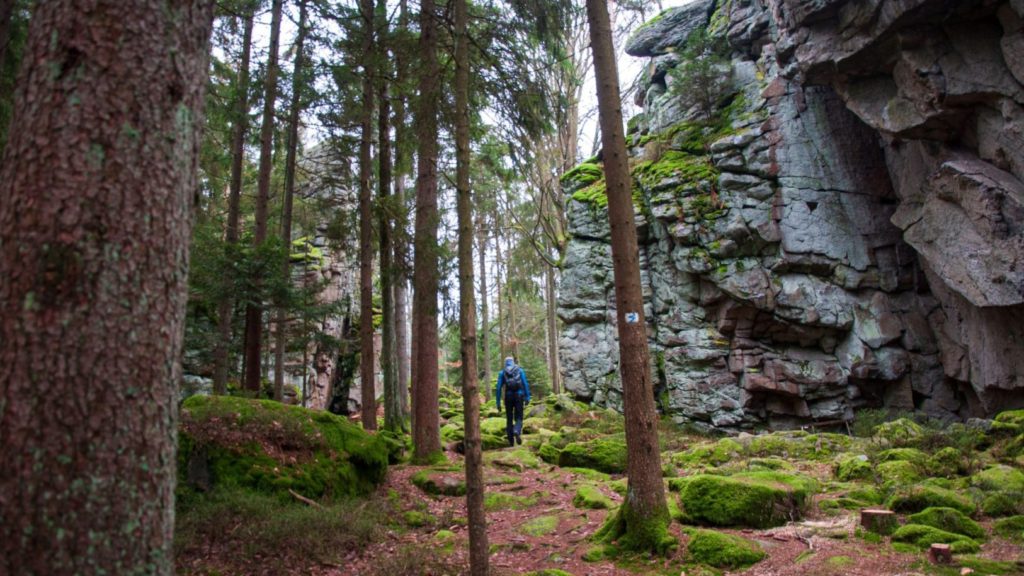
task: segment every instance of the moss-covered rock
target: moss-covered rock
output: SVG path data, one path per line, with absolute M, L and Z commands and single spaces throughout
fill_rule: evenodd
M 1024 515 L 1017 515 L 997 520 L 993 525 L 993 532 L 998 535 L 1018 541 L 1024 540 Z
M 968 499 L 951 490 L 927 485 L 919 485 L 897 491 L 888 499 L 887 506 L 894 511 L 908 513 L 919 512 L 931 507 L 944 507 L 953 508 L 968 515 L 974 512 L 974 506 Z
M 562 450 L 550 442 L 546 442 L 539 447 L 537 451 L 540 458 L 545 462 L 551 464 L 558 464 Z
M 990 517 L 998 517 L 1013 516 L 1019 514 L 1024 508 L 1021 501 L 1021 494 L 1014 492 L 1003 492 L 1002 491 L 985 495 L 981 507 L 983 514 Z
M 530 536 L 541 536 L 549 534 L 556 530 L 560 521 L 558 516 L 554 515 L 546 515 L 530 519 L 520 525 L 519 529 L 523 533 Z
M 874 472 L 867 456 L 863 455 L 844 454 L 838 457 L 833 466 L 833 470 L 836 478 L 842 481 L 849 481 L 861 479 L 870 479 L 874 477 Z
M 995 417 L 990 428 L 989 433 L 995 436 L 1015 436 L 1024 432 L 1024 410 L 1012 410 L 1002 412 Z
M 528 469 L 538 469 L 541 465 L 541 461 L 533 452 L 525 448 L 520 447 L 513 450 L 509 450 L 491 454 L 485 455 L 485 462 L 500 467 L 521 471 Z
M 918 482 L 922 479 L 917 467 L 913 464 L 909 462 L 901 460 L 883 462 L 877 465 L 876 470 L 884 485 L 891 488 L 895 488 L 912 485 Z
M 986 536 L 984 529 L 977 523 L 958 510 L 944 507 L 931 507 L 908 517 L 908 523 L 930 526 L 949 532 L 966 536 L 976 540 L 984 540 Z
M 597 487 L 587 484 L 583 484 L 578 487 L 573 499 L 573 505 L 578 508 L 589 509 L 609 509 L 614 507 L 614 502 L 600 491 Z
M 626 445 L 624 440 L 604 437 L 584 442 L 570 443 L 561 450 L 558 461 L 558 465 L 564 467 L 590 468 L 607 473 L 623 473 L 626 468 Z
M 763 559 L 766 554 L 757 543 L 738 536 L 709 530 L 698 529 L 690 532 L 687 547 L 687 556 L 689 561 L 705 564 L 718 568 L 733 569 L 743 568 L 756 563 Z
M 878 453 L 876 457 L 878 462 L 883 462 L 906 461 L 918 467 L 922 467 L 927 464 L 929 457 L 927 454 L 916 448 L 905 448 L 895 448 L 884 450 Z
M 383 481 L 387 469 L 389 454 L 388 444 L 377 436 L 368 434 L 344 418 L 322 411 L 315 411 L 271 401 L 222 396 L 192 396 L 183 403 L 179 439 L 179 470 L 182 475 L 182 482 L 204 490 L 214 486 L 238 487 L 286 495 L 289 489 L 310 498 L 332 497 L 336 498 L 367 494 Z
M 1024 492 L 1024 473 L 1017 469 L 1006 465 L 998 465 L 987 468 L 971 477 L 971 484 L 985 491 L 1003 491 Z
M 675 465 L 684 469 L 719 466 L 736 459 L 743 453 L 743 446 L 731 438 L 723 438 L 713 444 L 708 444 L 696 446 L 672 456 L 671 462 Z
M 464 477 L 455 472 L 437 470 L 423 469 L 414 474 L 411 478 L 411 482 L 416 486 L 428 494 L 444 496 L 462 496 L 466 494 L 466 486 Z
M 964 467 L 964 458 L 962 453 L 954 447 L 944 447 L 930 456 L 925 466 L 931 475 L 950 478 L 956 476 Z
M 930 526 L 915 524 L 907 524 L 896 530 L 892 536 L 892 541 L 910 544 L 923 549 L 929 548 L 932 544 L 939 543 L 950 544 L 954 553 L 970 553 L 977 552 L 980 548 L 979 544 L 974 540 L 965 536 L 949 532 Z
M 922 438 L 924 431 L 920 425 L 913 421 L 906 418 L 900 418 L 892 421 L 883 423 L 875 427 L 873 434 L 874 438 L 894 446 L 909 446 L 915 444 Z
M 764 479 L 700 475 L 689 478 L 681 488 L 680 502 L 683 508 L 683 513 L 689 522 L 721 526 L 747 526 L 757 528 L 765 528 L 780 525 L 791 519 L 800 517 L 806 495 L 784 483 Z

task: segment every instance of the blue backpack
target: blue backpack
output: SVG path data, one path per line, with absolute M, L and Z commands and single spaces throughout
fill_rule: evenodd
M 524 390 L 521 367 L 515 365 L 511 370 L 508 369 L 504 369 L 504 378 L 505 396 L 518 396 L 523 394 Z

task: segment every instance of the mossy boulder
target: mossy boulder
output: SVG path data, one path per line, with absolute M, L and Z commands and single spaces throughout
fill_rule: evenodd
M 583 442 L 573 442 L 564 447 L 559 454 L 558 465 L 564 467 L 590 468 L 607 473 L 623 473 L 626 468 L 626 445 L 623 439 L 603 437 Z
M 883 441 L 894 446 L 909 446 L 917 443 L 924 436 L 924 430 L 920 425 L 913 421 L 906 418 L 900 418 L 892 421 L 883 423 L 875 427 L 873 433 L 873 437 L 877 440 Z
M 945 531 L 935 527 L 917 524 L 907 524 L 896 530 L 892 535 L 892 541 L 910 544 L 923 549 L 929 548 L 932 544 L 939 543 L 950 544 L 954 553 L 975 553 L 981 548 L 976 541 L 963 535 Z
M 520 471 L 528 469 L 538 469 L 541 465 L 541 461 L 534 452 L 522 447 L 518 448 L 486 455 L 485 462 L 500 467 Z
M 535 505 L 542 494 L 536 493 L 526 496 L 522 496 L 500 492 L 486 492 L 484 499 L 484 505 L 485 509 L 490 511 L 499 510 L 520 510 L 528 508 Z
M 897 460 L 895 461 L 883 462 L 877 465 L 876 470 L 884 485 L 891 488 L 895 488 L 912 485 L 918 482 L 922 479 L 921 475 L 917 467 L 909 461 Z
M 562 451 L 561 449 L 550 442 L 546 442 L 540 446 L 537 450 L 538 455 L 544 462 L 557 465 Z
M 953 508 L 967 515 L 974 513 L 974 506 L 968 499 L 951 490 L 927 485 L 919 485 L 899 490 L 889 498 L 887 505 L 890 509 L 898 512 L 911 513 L 919 512 L 931 507 L 942 507 Z
M 879 462 L 886 462 L 903 461 L 908 462 L 918 467 L 922 467 L 927 464 L 929 457 L 927 454 L 916 448 L 894 448 L 881 451 L 877 454 L 876 459 Z
M 1017 515 L 1005 518 L 996 521 L 993 525 L 993 533 L 1013 540 L 1020 541 L 1024 540 L 1024 515 Z
M 757 528 L 767 528 L 783 524 L 789 520 L 800 517 L 807 493 L 782 482 L 759 478 L 729 477 L 709 475 L 698 475 L 687 479 L 680 492 L 680 502 L 683 508 L 682 512 L 689 522 L 719 526 L 747 526 Z
M 986 536 L 985 530 L 977 523 L 958 510 L 944 507 L 931 507 L 908 517 L 908 523 L 930 526 L 949 532 L 963 535 L 976 540 L 984 540 Z
M 1001 491 L 985 495 L 981 507 L 983 514 L 990 517 L 1000 517 L 1013 516 L 1019 514 L 1024 508 L 1021 504 L 1021 494 L 1014 492 L 1005 492 Z
M 853 442 L 848 436 L 828 433 L 810 434 L 804 431 L 783 431 L 769 434 L 762 434 L 750 439 L 747 445 L 747 453 L 756 456 L 776 456 L 784 458 L 798 458 L 812 460 L 820 460 L 833 457 L 837 454 L 852 448 Z
M 704 564 L 717 568 L 730 569 L 744 568 L 758 562 L 764 558 L 766 554 L 757 543 L 738 536 L 710 530 L 697 529 L 690 531 L 687 547 L 687 560 L 694 562 Z
M 411 482 L 416 486 L 428 494 L 440 496 L 462 496 L 466 494 L 466 486 L 464 476 L 456 472 L 448 470 L 439 470 L 423 469 L 414 474 L 411 478 Z
M 315 411 L 271 401 L 222 396 L 192 396 L 182 404 L 178 459 L 182 483 L 201 490 L 219 486 L 244 488 L 287 496 L 289 489 L 309 498 L 338 498 L 369 494 L 383 481 L 388 467 L 389 446 L 382 438 L 367 433 L 344 418 L 322 411 Z
M 864 480 L 873 478 L 874 472 L 867 456 L 861 455 L 844 454 L 838 457 L 835 461 L 833 467 L 833 471 L 837 479 L 843 481 Z
M 1002 412 L 995 417 L 990 428 L 989 433 L 995 436 L 1015 436 L 1024 432 L 1024 410 L 1012 410 Z
M 743 453 L 743 446 L 738 442 L 729 438 L 723 438 L 713 444 L 708 444 L 696 446 L 672 456 L 671 461 L 674 465 L 685 469 L 690 468 L 719 466 L 734 460 Z
M 933 475 L 944 477 L 952 477 L 957 475 L 964 467 L 964 458 L 962 453 L 954 447 L 944 447 L 933 454 L 929 458 L 926 465 L 927 470 Z
M 606 496 L 595 486 L 587 484 L 583 484 L 578 487 L 573 499 L 573 505 L 578 508 L 589 509 L 608 509 L 613 508 L 615 504 L 610 498 Z
M 1001 491 L 1024 492 L 1024 473 L 1017 469 L 1006 465 L 997 465 L 988 468 L 972 476 L 970 481 L 971 485 L 975 486 L 985 491 Z

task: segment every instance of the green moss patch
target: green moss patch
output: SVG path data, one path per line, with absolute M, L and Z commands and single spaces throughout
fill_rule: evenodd
M 533 452 L 525 448 L 517 448 L 517 449 L 491 454 L 485 455 L 485 461 L 496 466 L 522 471 L 526 469 L 538 469 L 541 465 L 541 461 Z
M 886 422 L 876 426 L 873 432 L 874 438 L 894 446 L 908 446 L 917 443 L 924 436 L 924 430 L 920 425 L 913 421 L 906 418 L 900 418 L 890 422 Z
M 583 484 L 578 487 L 573 499 L 573 505 L 578 508 L 591 509 L 606 509 L 613 508 L 615 504 L 611 499 L 603 494 L 597 487 L 587 484 Z
M 221 396 L 192 396 L 182 406 L 179 446 L 179 470 L 182 476 L 182 484 L 207 489 L 213 486 L 240 487 L 265 492 L 287 493 L 290 489 L 309 498 L 335 498 L 369 494 L 383 480 L 387 470 L 389 449 L 385 441 L 364 431 L 344 418 L 322 411 L 315 411 L 271 401 Z
M 531 519 L 520 525 L 519 530 L 526 535 L 537 537 L 546 535 L 554 532 L 557 528 L 560 520 L 558 516 L 554 515 L 546 515 Z
M 887 506 L 894 511 L 908 513 L 922 511 L 930 507 L 944 507 L 953 508 L 965 514 L 970 514 L 974 512 L 974 507 L 968 499 L 950 490 L 932 486 L 920 485 L 899 491 L 888 500 Z
M 978 473 L 971 477 L 971 484 L 985 491 L 1003 491 L 1024 492 L 1024 472 L 1006 465 L 998 465 L 986 469 Z
M 738 536 L 709 530 L 698 529 L 691 531 L 687 549 L 688 560 L 699 563 L 705 564 L 718 568 L 735 569 L 747 567 L 758 562 L 764 558 L 766 554 L 757 543 L 751 541 Z
M 916 466 L 909 462 L 900 460 L 879 463 L 876 470 L 884 485 L 891 488 L 912 485 L 920 481 L 922 478 Z
M 692 476 L 682 488 L 680 497 L 684 515 L 690 522 L 721 526 L 747 526 L 757 528 L 767 528 L 783 524 L 789 520 L 800 517 L 807 493 L 780 482 L 757 478 L 728 477 L 708 475 Z
M 1021 505 L 1021 493 L 997 492 L 988 494 L 983 499 L 981 508 L 984 515 L 991 517 L 1001 517 L 1017 515 L 1024 509 Z
M 542 495 L 541 493 L 535 493 L 529 496 L 521 496 L 512 494 L 497 492 L 489 492 L 485 494 L 484 501 L 485 509 L 490 511 L 497 510 L 520 510 L 528 508 L 535 505 Z
M 976 552 L 981 548 L 976 541 L 962 535 L 949 532 L 930 526 L 915 524 L 908 524 L 896 530 L 892 536 L 892 541 L 910 544 L 922 549 L 928 549 L 932 544 L 939 543 L 950 544 L 954 553 L 971 553 Z
M 576 442 L 568 444 L 559 454 L 558 465 L 564 467 L 590 468 L 607 473 L 623 473 L 626 468 L 626 445 L 624 440 L 613 438 L 596 438 L 596 439 L 584 442 Z
M 670 461 L 675 465 L 684 469 L 719 466 L 735 459 L 743 453 L 743 446 L 731 438 L 724 438 L 713 444 L 696 446 L 672 456 Z
M 949 532 L 966 536 L 976 540 L 983 540 L 986 536 L 984 529 L 977 523 L 958 510 L 952 508 L 938 507 L 931 507 L 908 517 L 908 523 L 930 526 Z
M 417 472 L 410 478 L 413 484 L 428 494 L 443 496 L 462 496 L 466 494 L 466 486 L 464 477 L 456 473 L 448 471 L 440 471 L 425 469 Z
M 436 518 L 429 513 L 417 510 L 411 510 L 403 513 L 403 520 L 406 525 L 414 528 L 428 526 L 432 525 L 436 522 Z
M 916 466 L 925 466 L 929 458 L 927 454 L 915 448 L 894 448 L 892 449 L 884 450 L 878 453 L 877 458 L 878 462 L 884 462 L 905 461 L 913 464 Z
M 1011 539 L 1019 541 L 1024 540 L 1024 515 L 1017 515 L 997 520 L 993 525 L 993 530 L 995 534 Z
M 836 478 L 842 481 L 848 481 L 860 479 L 871 479 L 875 475 L 866 455 L 850 455 L 848 454 L 839 456 L 834 464 L 833 469 Z

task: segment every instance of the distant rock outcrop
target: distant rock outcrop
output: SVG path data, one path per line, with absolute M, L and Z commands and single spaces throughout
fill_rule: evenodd
M 950 419 L 989 414 L 1024 403 L 1024 1 L 875 0 L 867 3 L 832 0 L 717 0 L 674 9 L 639 30 L 627 44 L 629 53 L 653 57 L 642 84 L 644 113 L 629 122 L 647 313 L 660 407 L 680 421 L 721 428 L 788 427 L 807 422 L 849 420 L 855 407 L 888 406 Z M 560 299 L 562 368 L 566 389 L 598 404 L 621 408 L 611 264 L 601 166 L 586 163 L 564 178 L 572 236 L 565 259 Z M 707 118 L 680 66 L 689 36 L 700 27 L 729 45 L 724 55 L 733 79 L 713 118 Z

